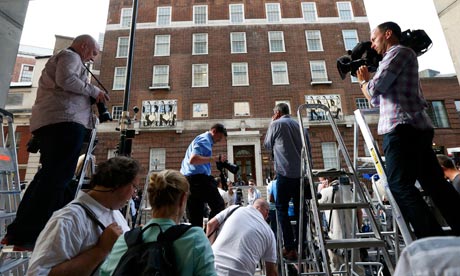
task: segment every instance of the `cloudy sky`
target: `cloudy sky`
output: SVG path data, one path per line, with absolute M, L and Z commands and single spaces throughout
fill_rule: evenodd
M 55 34 L 72 37 L 80 34 L 87 33 L 98 39 L 99 34 L 104 32 L 106 23 L 109 0 L 30 0 L 21 40 L 21 44 L 50 48 L 54 48 Z M 395 21 L 401 26 L 402 30 L 411 29 L 424 29 L 433 41 L 433 47 L 425 54 L 419 58 L 420 69 L 433 69 L 445 73 L 451 73 L 455 72 L 447 46 L 432 0 L 364 0 L 371 28 L 385 21 Z M 360 40 L 368 40 L 368 38 L 360 38 Z

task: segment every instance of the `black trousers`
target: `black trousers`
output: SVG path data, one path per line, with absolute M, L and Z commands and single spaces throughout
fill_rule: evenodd
M 198 226 L 203 227 L 203 222 L 205 202 L 206 204 L 207 202 L 211 210 L 209 218 L 213 217 L 225 208 L 225 204 L 217 188 L 217 184 L 212 176 L 201 174 L 196 174 L 198 175 L 187 176 L 188 181 L 190 185 L 190 190 L 191 194 L 188 200 L 188 204 L 187 205 L 190 223 L 194 226 Z

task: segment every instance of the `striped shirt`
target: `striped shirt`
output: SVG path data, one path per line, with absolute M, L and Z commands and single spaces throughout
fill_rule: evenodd
M 380 107 L 380 115 L 378 127 L 378 134 L 382 135 L 391 132 L 398 124 L 409 124 L 418 129 L 429 129 L 433 128 L 431 121 L 426 112 L 427 104 L 422 92 L 418 72 L 418 63 L 416 55 L 412 49 L 399 45 L 394 45 L 385 53 L 374 76 L 369 82 L 367 86 L 367 91 L 371 98 L 371 104 Z

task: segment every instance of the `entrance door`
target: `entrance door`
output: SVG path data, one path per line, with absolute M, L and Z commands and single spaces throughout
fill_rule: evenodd
M 255 167 L 254 146 L 233 146 L 235 164 L 239 165 L 240 169 L 235 177 L 235 181 L 243 180 L 247 184 L 249 179 L 256 177 Z

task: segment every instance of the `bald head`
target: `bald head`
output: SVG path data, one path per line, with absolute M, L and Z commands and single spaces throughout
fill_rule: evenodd
M 253 207 L 257 209 L 263 215 L 264 219 L 268 219 L 267 218 L 269 214 L 269 206 L 268 202 L 264 199 L 262 198 L 260 198 L 254 201 L 256 202 L 253 203 Z
M 87 62 L 94 59 L 98 54 L 99 52 L 99 46 L 95 39 L 89 35 L 85 34 L 83 35 L 77 36 L 73 41 L 71 46 L 80 56 L 83 62 Z

